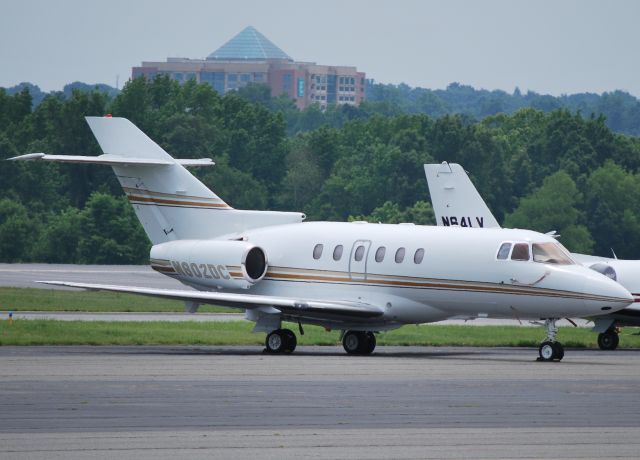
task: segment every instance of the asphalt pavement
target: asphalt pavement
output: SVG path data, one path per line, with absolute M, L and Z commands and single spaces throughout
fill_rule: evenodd
M 289 356 L 264 355 L 259 347 L 86 347 L 0 347 L 0 459 L 45 459 L 128 458 L 144 459 L 205 458 L 321 458 L 332 459 L 440 458 L 637 458 L 640 451 L 640 352 L 632 351 L 569 350 L 561 363 L 536 363 L 537 349 L 423 347 L 379 347 L 371 357 L 348 356 L 338 347 L 301 347 Z

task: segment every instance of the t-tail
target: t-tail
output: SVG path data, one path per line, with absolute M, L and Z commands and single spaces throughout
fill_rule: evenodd
M 424 167 L 436 219 L 439 226 L 448 226 L 455 225 L 463 227 L 500 228 L 499 224 L 478 192 L 465 171 L 459 164 L 444 162 L 440 164 L 425 164 Z
M 153 245 L 173 240 L 192 239 L 208 239 L 227 235 L 231 238 L 251 228 L 301 222 L 305 217 L 303 213 L 266 211 L 236 210 L 230 206 L 188 171 L 184 166 L 210 166 L 214 164 L 210 159 L 175 159 L 126 118 L 113 117 L 85 117 L 103 152 L 101 156 L 49 155 L 42 153 L 22 155 L 11 160 L 38 160 L 75 163 L 111 165 L 136 214 Z

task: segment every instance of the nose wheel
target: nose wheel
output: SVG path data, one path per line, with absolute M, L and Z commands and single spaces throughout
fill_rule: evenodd
M 539 347 L 539 356 L 538 361 L 560 361 L 564 356 L 564 349 L 561 343 L 556 341 L 556 337 L 558 330 L 556 324 L 557 318 L 549 318 L 551 319 L 546 319 L 544 324 L 547 332 L 547 336 L 546 338 Z
M 273 354 L 286 354 L 291 353 L 295 350 L 297 343 L 297 339 L 294 333 L 288 329 L 277 329 L 268 334 L 265 341 L 265 352 Z

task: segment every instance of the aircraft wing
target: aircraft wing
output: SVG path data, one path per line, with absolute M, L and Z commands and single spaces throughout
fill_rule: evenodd
M 273 307 L 288 315 L 301 316 L 310 315 L 314 316 L 325 315 L 354 318 L 375 318 L 383 315 L 384 311 L 379 307 L 369 304 L 344 301 L 324 301 L 300 299 L 284 297 L 204 291 L 159 289 L 142 287 L 108 285 L 55 281 L 38 281 L 39 283 L 94 290 L 102 290 L 151 296 L 204 304 L 209 304 L 246 309 L 261 307 Z

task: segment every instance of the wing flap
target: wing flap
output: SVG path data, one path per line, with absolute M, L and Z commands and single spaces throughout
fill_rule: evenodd
M 268 306 L 273 307 L 288 315 L 299 316 L 312 315 L 316 317 L 321 316 L 338 316 L 354 318 L 374 318 L 382 316 L 384 312 L 381 308 L 370 304 L 335 301 L 328 301 L 288 298 L 289 297 L 270 296 L 203 291 L 181 290 L 172 290 L 138 287 L 67 282 L 57 281 L 38 281 L 38 283 L 94 290 L 100 290 L 129 293 L 185 301 L 218 305 L 236 308 L 249 309 Z

